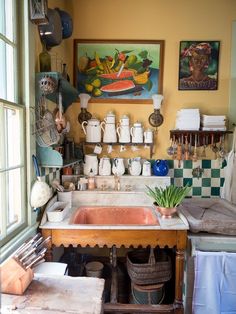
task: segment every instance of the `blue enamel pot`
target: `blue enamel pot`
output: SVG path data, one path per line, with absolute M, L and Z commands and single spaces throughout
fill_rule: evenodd
M 166 176 L 168 173 L 169 169 L 168 164 L 166 160 L 157 160 L 153 163 L 152 168 L 153 174 L 156 176 Z

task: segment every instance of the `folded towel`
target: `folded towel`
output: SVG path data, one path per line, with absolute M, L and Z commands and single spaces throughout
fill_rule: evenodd
M 236 263 L 236 253 L 216 252 L 204 252 L 196 251 L 195 264 L 195 270 L 194 289 L 192 306 L 193 314 L 207 314 L 211 313 L 218 314 L 236 314 L 236 271 L 235 267 Z
M 201 120 L 205 122 L 217 122 L 224 121 L 226 120 L 226 116 L 224 115 L 203 115 L 205 114 L 201 115 Z
M 204 131 L 226 131 L 226 127 L 220 127 L 222 126 L 216 127 L 217 126 L 213 127 L 214 126 L 206 127 L 204 126 L 200 128 Z

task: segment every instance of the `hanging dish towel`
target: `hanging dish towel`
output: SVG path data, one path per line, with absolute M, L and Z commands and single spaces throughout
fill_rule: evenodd
M 227 164 L 225 168 L 225 175 L 224 173 L 225 179 L 224 184 L 222 190 L 221 197 L 234 204 L 236 204 L 236 192 L 235 194 L 236 188 L 236 126 L 234 130 L 232 149 L 229 153 L 226 158 Z
M 195 272 L 194 287 L 192 309 L 192 314 L 207 314 L 211 313 L 218 314 L 236 314 L 236 253 L 218 252 L 206 252 L 196 251 L 195 264 Z

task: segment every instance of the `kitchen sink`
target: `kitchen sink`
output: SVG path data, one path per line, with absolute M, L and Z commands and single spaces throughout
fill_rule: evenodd
M 82 206 L 76 209 L 70 220 L 70 224 L 96 225 L 153 225 L 157 226 L 159 224 L 158 220 L 153 211 L 152 207 L 138 206 Z

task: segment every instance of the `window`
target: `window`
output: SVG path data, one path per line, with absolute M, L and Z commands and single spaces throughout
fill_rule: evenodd
M 19 0 L 0 0 L 0 70 L 0 120 L 1 124 L 0 141 L 0 204 L 1 208 L 0 215 L 0 238 L 2 245 L 17 233 L 21 229 L 26 225 L 26 186 L 25 153 L 26 149 L 25 144 L 25 133 L 24 129 L 25 113 L 25 109 L 21 102 L 22 87 L 18 85 L 22 80 L 22 71 L 20 71 L 20 50 L 23 46 L 20 39 L 20 23 L 21 9 L 17 7 Z

